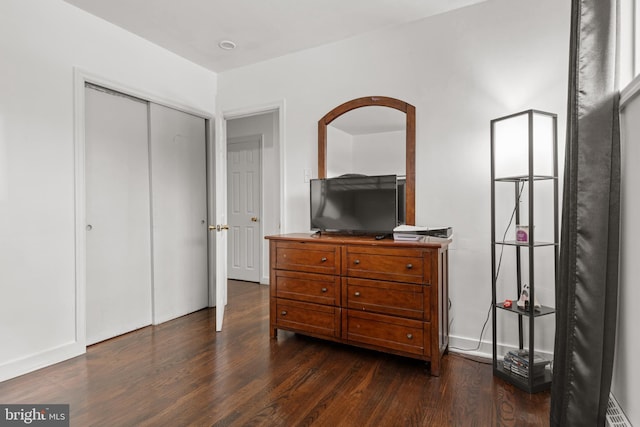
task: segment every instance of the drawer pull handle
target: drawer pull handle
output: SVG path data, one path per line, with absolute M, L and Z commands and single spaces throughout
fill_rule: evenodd
M 324 293 L 325 293 L 329 290 L 325 287 L 324 287 L 320 290 Z
M 354 264 L 358 265 L 359 263 L 360 265 L 360 260 L 358 259 L 357 258 L 354 262 Z
M 406 265 L 407 269 L 412 269 L 413 267 L 414 266 L 410 263 Z
M 326 262 L 327 260 L 327 258 L 326 257 L 322 257 L 321 260 L 321 262 Z
M 410 333 L 408 333 L 407 336 L 408 339 L 413 339 L 413 335 Z
M 287 315 L 287 311 L 283 310 L 281 313 L 282 316 L 286 316 Z
M 359 291 L 357 291 L 353 294 L 357 297 L 361 295 Z

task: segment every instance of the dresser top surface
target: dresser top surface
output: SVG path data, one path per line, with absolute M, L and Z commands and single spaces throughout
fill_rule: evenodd
M 421 236 L 419 241 L 398 241 L 393 239 L 393 237 L 387 237 L 383 239 L 378 239 L 374 236 L 363 235 L 357 236 L 334 234 L 319 234 L 310 232 L 308 233 L 293 233 L 265 236 L 265 239 L 271 240 L 288 241 L 299 241 L 319 243 L 344 244 L 353 244 L 379 246 L 408 247 L 419 248 L 429 247 L 434 248 L 447 248 L 452 239 L 427 236 Z

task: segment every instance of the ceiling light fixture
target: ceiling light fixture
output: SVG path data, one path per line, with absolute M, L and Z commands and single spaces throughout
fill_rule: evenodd
M 218 43 L 218 45 L 221 49 L 226 50 L 232 50 L 236 48 L 236 43 L 232 42 L 234 41 L 227 40 L 223 40 Z

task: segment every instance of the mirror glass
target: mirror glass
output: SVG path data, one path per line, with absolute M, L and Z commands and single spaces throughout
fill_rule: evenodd
M 346 174 L 383 175 L 394 174 L 402 177 L 406 176 L 406 116 L 404 112 L 383 106 L 374 105 L 354 109 L 338 117 L 327 126 L 326 136 L 327 142 L 326 154 L 327 158 L 327 177 L 334 177 Z

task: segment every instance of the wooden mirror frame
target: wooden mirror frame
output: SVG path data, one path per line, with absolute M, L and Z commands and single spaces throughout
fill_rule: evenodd
M 338 106 L 329 112 L 318 121 L 318 178 L 326 178 L 327 172 L 326 164 L 327 158 L 327 126 L 334 120 L 346 113 L 357 108 L 372 106 L 380 106 L 392 108 L 405 113 L 406 117 L 406 167 L 405 171 L 406 179 L 405 189 L 406 195 L 406 224 L 415 225 L 415 107 L 412 105 L 400 100 L 388 97 L 376 96 L 355 99 L 346 102 Z

